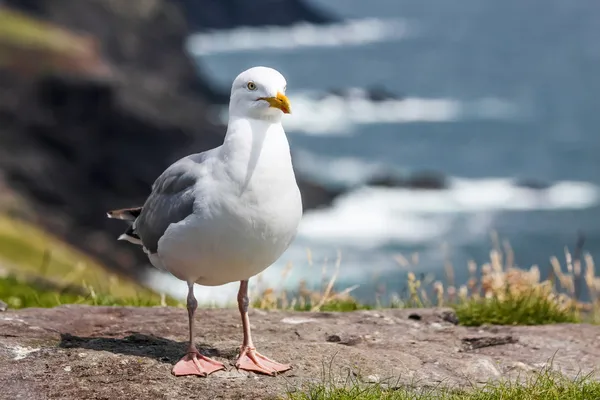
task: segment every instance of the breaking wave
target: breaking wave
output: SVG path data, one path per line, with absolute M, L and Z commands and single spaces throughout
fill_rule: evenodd
M 304 47 L 326 47 L 353 46 L 389 40 L 396 40 L 401 39 L 409 35 L 411 31 L 410 26 L 406 21 L 399 19 L 384 20 L 375 18 L 365 18 L 324 25 L 317 25 L 303 22 L 288 27 L 276 26 L 244 27 L 235 28 L 230 30 L 217 30 L 193 34 L 188 39 L 186 46 L 188 52 L 195 56 L 202 56 L 219 53 L 224 53 L 270 49 L 281 50 L 291 50 Z

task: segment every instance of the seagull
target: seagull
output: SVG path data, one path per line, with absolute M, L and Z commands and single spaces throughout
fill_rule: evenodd
M 276 362 L 259 353 L 253 344 L 248 313 L 248 280 L 274 263 L 289 246 L 295 237 L 302 215 L 302 201 L 292 165 L 289 144 L 282 125 L 283 116 L 290 113 L 290 103 L 285 94 L 287 84 L 283 75 L 275 69 L 259 66 L 242 72 L 234 79 L 231 90 L 227 131 L 222 145 L 207 151 L 182 158 L 167 168 L 154 182 L 151 192 L 142 207 L 125 208 L 107 212 L 108 217 L 129 221 L 132 225 L 118 238 L 141 246 L 154 267 L 170 273 L 188 284 L 187 307 L 189 322 L 189 345 L 186 355 L 171 369 L 174 376 L 191 375 L 206 376 L 225 367 L 222 363 L 202 355 L 194 345 L 194 317 L 197 306 L 193 288 L 195 283 L 206 286 L 217 286 L 232 282 L 240 282 L 237 300 L 243 328 L 243 342 L 235 365 L 237 369 L 272 375 L 291 369 L 291 365 Z

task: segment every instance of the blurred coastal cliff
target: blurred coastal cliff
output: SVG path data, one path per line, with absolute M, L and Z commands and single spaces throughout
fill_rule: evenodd
M 210 105 L 227 102 L 228 94 L 212 86 L 185 52 L 184 41 L 191 32 L 242 25 L 284 25 L 302 21 L 317 23 L 331 21 L 330 17 L 309 8 L 299 1 L 276 2 L 254 0 L 251 7 L 241 0 L 124 0 L 6 0 L 0 3 L 0 172 L 2 187 L 2 212 L 16 215 L 42 227 L 96 258 L 114 271 L 135 278 L 147 263 L 142 251 L 115 241 L 123 227 L 106 219 L 105 210 L 142 204 L 155 178 L 173 161 L 192 152 L 198 152 L 220 145 L 225 128 L 209 116 Z M 336 193 L 299 178 L 306 208 L 312 208 L 329 203 Z M 260 12 L 268 5 L 270 13 Z

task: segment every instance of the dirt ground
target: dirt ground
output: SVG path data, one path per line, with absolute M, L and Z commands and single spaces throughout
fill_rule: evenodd
M 201 352 L 225 363 L 228 369 L 205 377 L 173 377 L 170 372 L 172 365 L 184 354 L 187 335 L 187 315 L 185 309 L 161 308 L 63 306 L 51 309 L 29 309 L 0 312 L 0 399 L 221 399 L 267 399 L 280 397 L 291 391 L 300 390 L 312 382 L 332 381 L 341 384 L 348 378 L 391 385 L 457 386 L 519 376 L 549 366 L 571 376 L 589 372 L 600 366 L 600 326 L 563 324 L 550 326 L 465 328 L 456 325 L 456 315 L 449 309 L 431 309 L 363 311 L 348 313 L 302 313 L 252 310 L 250 316 L 256 346 L 260 352 L 280 362 L 292 363 L 294 369 L 276 377 L 261 376 L 237 371 L 233 366 L 241 340 L 241 326 L 237 310 L 197 310 L 197 344 Z

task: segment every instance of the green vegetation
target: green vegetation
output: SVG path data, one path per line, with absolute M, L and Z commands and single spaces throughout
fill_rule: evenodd
M 166 298 L 124 278 L 109 273 L 95 260 L 71 247 L 52 235 L 22 221 L 0 215 L 0 299 L 9 304 L 11 308 L 34 307 L 51 307 L 63 304 L 127 305 L 144 306 L 167 304 L 176 305 L 181 304 L 170 298 Z
M 64 304 L 78 304 L 112 306 L 176 306 L 181 304 L 171 298 L 156 296 L 116 297 L 113 295 L 103 293 L 97 294 L 91 289 L 85 293 L 76 293 L 68 288 L 42 288 L 33 286 L 30 282 L 20 280 L 14 276 L 9 276 L 4 278 L 0 278 L 0 295 L 10 308 L 41 307 L 52 307 Z
M 325 301 L 323 305 L 319 307 L 319 311 L 326 312 L 348 312 L 360 310 L 369 310 L 375 308 L 369 305 L 362 304 L 353 299 L 332 299 L 334 300 Z M 310 311 L 313 307 L 310 303 L 306 303 L 303 307 L 297 306 L 293 310 L 300 311 Z
M 45 49 L 62 52 L 68 52 L 77 49 L 73 36 L 63 29 L 54 26 L 48 23 L 43 22 L 7 8 L 0 8 L 0 41 L 4 43 L 14 45 L 15 47 L 28 48 Z
M 108 72 L 107 66 L 101 58 L 96 40 L 89 36 L 73 32 L 57 25 L 38 19 L 0 5 L 0 66 L 13 70 L 20 74 L 30 74 L 34 75 L 55 72 L 65 72 L 102 75 Z
M 538 325 L 556 323 L 575 323 L 580 321 L 579 314 L 569 307 L 562 307 L 556 302 L 546 296 L 540 296 L 535 290 L 518 296 L 509 293 L 506 298 L 502 299 L 495 297 L 488 299 L 470 299 L 454 306 L 461 325 L 470 326 L 479 326 L 483 324 L 502 325 Z
M 570 380 L 560 374 L 545 370 L 540 373 L 515 382 L 508 381 L 492 382 L 481 387 L 474 386 L 466 390 L 460 390 L 442 387 L 426 388 L 406 387 L 395 385 L 391 382 L 383 384 L 362 384 L 354 380 L 341 387 L 325 383 L 310 386 L 306 390 L 288 393 L 287 400 L 591 400 L 600 399 L 600 382 L 588 376 Z

